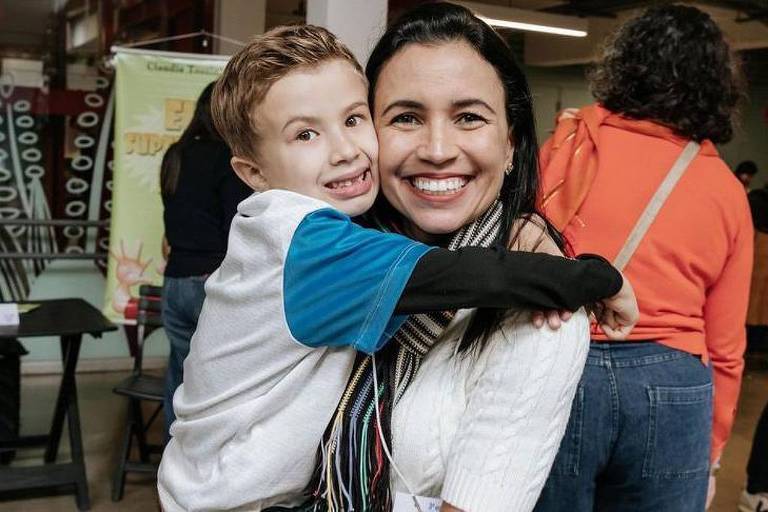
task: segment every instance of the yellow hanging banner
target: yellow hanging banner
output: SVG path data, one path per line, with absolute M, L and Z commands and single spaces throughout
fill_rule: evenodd
M 113 321 L 126 322 L 125 311 L 130 301 L 138 295 L 138 287 L 143 284 L 161 285 L 165 263 L 162 255 L 163 211 L 159 185 L 159 169 L 165 150 L 178 139 L 191 119 L 197 98 L 206 85 L 217 78 L 226 64 L 228 57 L 115 48 L 116 89 L 113 181 L 108 269 L 104 314 Z

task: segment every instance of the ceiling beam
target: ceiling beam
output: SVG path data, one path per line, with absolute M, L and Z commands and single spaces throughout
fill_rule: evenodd
M 619 12 L 651 6 L 658 3 L 651 0 L 570 0 L 561 4 L 543 9 L 540 11 L 570 15 L 609 18 L 616 18 Z M 739 14 L 735 19 L 739 23 L 759 21 L 768 25 L 768 7 L 765 0 L 697 0 L 697 3 L 734 10 Z
M 644 6 L 651 4 L 648 0 L 618 0 L 614 1 L 598 0 L 570 0 L 569 2 L 543 9 L 541 11 L 570 15 L 615 18 L 617 12 Z
M 594 59 L 596 50 L 607 35 L 613 32 L 618 24 L 632 14 L 632 11 L 623 10 L 616 12 L 616 19 L 589 17 L 589 35 L 585 38 L 564 40 L 560 38 L 535 34 L 526 34 L 524 49 L 526 64 L 536 66 L 557 66 L 579 64 L 584 64 Z M 768 47 L 768 18 L 746 22 L 737 22 L 736 4 L 743 8 L 745 2 L 732 1 L 732 6 L 726 6 L 723 1 L 696 0 L 688 3 L 705 11 L 716 21 L 726 35 L 733 49 L 741 51 Z M 641 2 L 633 1 L 632 5 L 637 8 Z M 739 10 L 740 16 L 745 16 L 744 10 Z M 622 4 L 628 5 L 629 1 Z

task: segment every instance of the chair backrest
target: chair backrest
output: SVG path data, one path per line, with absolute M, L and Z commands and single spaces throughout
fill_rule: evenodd
M 139 289 L 139 297 L 155 297 L 158 301 L 162 296 L 162 287 L 158 286 L 148 285 L 141 285 Z
M 139 374 L 142 372 L 144 341 L 154 330 L 163 326 L 161 312 L 161 297 L 162 289 L 156 286 L 142 285 L 139 290 L 139 297 L 137 315 L 136 319 L 137 323 L 137 348 L 134 360 L 134 373 Z

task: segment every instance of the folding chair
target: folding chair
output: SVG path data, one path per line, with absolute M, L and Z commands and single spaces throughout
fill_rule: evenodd
M 128 409 L 120 456 L 113 478 L 112 493 L 112 501 L 121 501 L 124 492 L 126 472 L 155 473 L 159 464 L 151 459 L 151 454 L 161 454 L 163 449 L 162 444 L 150 444 L 147 440 L 147 432 L 162 410 L 165 384 L 163 378 L 144 374 L 142 368 L 144 342 L 147 336 L 156 329 L 162 327 L 161 308 L 161 287 L 142 285 L 140 289 L 136 318 L 137 322 L 137 348 L 134 355 L 134 363 L 132 375 L 113 388 L 113 392 L 128 398 Z M 145 423 L 142 409 L 142 401 L 154 402 L 158 405 Z M 135 440 L 138 450 L 139 460 L 131 460 L 131 449 Z

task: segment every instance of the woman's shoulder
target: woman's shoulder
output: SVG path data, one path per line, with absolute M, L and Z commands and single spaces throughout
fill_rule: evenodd
M 531 252 L 541 252 L 554 255 L 562 256 L 563 253 L 549 234 L 547 228 L 547 224 L 542 216 L 533 212 L 517 219 L 512 224 L 509 249 L 511 250 Z
M 709 212 L 718 217 L 724 219 L 734 227 L 740 225 L 751 225 L 748 199 L 742 184 L 734 174 L 728 165 L 718 154 L 713 155 L 706 155 L 694 161 L 690 169 L 686 171 L 687 179 L 685 183 L 681 180 L 688 198 L 692 198 L 700 202 L 716 206 L 715 208 L 709 207 Z

